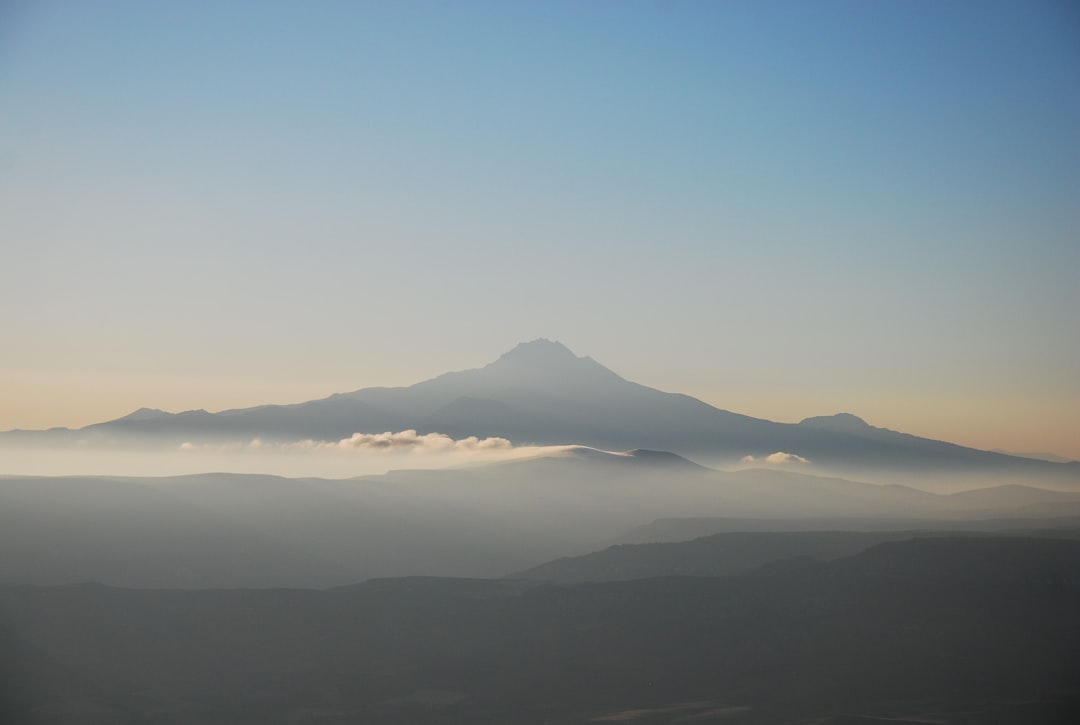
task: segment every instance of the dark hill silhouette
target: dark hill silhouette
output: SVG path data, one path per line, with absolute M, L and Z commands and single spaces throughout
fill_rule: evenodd
M 0 688 L 0 713 L 9 722 L 306 722 L 535 724 L 719 722 L 752 725 L 783 723 L 940 723 L 955 725 L 1076 722 L 1080 697 L 1075 676 L 1080 666 L 1080 542 L 1026 539 L 934 538 L 881 544 L 853 557 L 826 563 L 794 562 L 738 577 L 667 577 L 582 585 L 524 585 L 520 582 L 414 578 L 377 581 L 329 590 L 126 590 L 97 586 L 0 588 L 0 663 L 0 673 L 13 673 L 18 689 Z
M 581 582 L 619 581 L 666 576 L 725 576 L 747 573 L 772 562 L 806 557 L 818 561 L 829 561 L 858 554 L 882 543 L 932 537 L 987 537 L 985 532 L 937 531 L 923 529 L 890 531 L 761 531 L 721 533 L 682 542 L 618 545 L 582 556 L 562 558 L 527 570 L 510 574 L 505 578 L 566 583 Z M 1080 528 L 1042 529 L 1037 532 L 1023 531 L 1022 536 L 1040 538 L 1080 539 Z M 1009 544 L 1002 544 L 1002 551 L 1013 551 Z
M 886 532 L 914 530 L 930 532 L 993 532 L 997 534 L 1032 535 L 1034 530 L 1054 530 L 1054 537 L 1068 537 L 1070 532 L 1080 531 L 1080 515 L 1065 515 L 1059 510 L 1056 515 L 1034 519 L 1029 516 L 996 518 L 947 518 L 941 519 L 888 517 L 825 516 L 810 518 L 715 517 L 659 518 L 647 524 L 630 529 L 611 544 L 647 544 L 684 542 L 723 533 L 790 532 L 821 532 L 836 531 L 859 532 Z
M 651 449 L 732 462 L 746 456 L 762 457 L 781 451 L 801 456 L 816 465 L 851 471 L 875 467 L 913 472 L 942 471 L 1057 476 L 1070 481 L 1080 480 L 1080 463 L 1059 464 L 969 448 L 874 427 L 849 413 L 809 418 L 797 424 L 777 423 L 719 409 L 687 395 L 664 392 L 626 380 L 589 357 L 578 357 L 560 343 L 542 339 L 523 343 L 482 368 L 448 373 L 407 387 L 369 388 L 292 405 L 269 405 L 211 413 L 200 409 L 173 414 L 143 408 L 125 417 L 73 431 L 9 432 L 1 437 L 8 444 L 27 444 L 33 441 L 87 439 L 101 443 L 134 441 L 168 443 L 249 440 L 257 437 L 268 441 L 338 440 L 359 432 L 373 433 L 414 429 L 422 433 L 440 432 L 458 438 L 474 435 L 506 437 L 516 444 L 583 445 L 610 450 Z
M 849 413 L 838 413 L 833 415 L 809 417 L 800 421 L 799 425 L 824 429 L 858 434 L 867 432 L 873 428 L 861 418 Z

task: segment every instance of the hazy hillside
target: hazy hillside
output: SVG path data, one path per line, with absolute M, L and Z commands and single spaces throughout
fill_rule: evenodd
M 533 459 L 459 469 L 397 472 L 348 480 L 303 479 L 227 474 L 155 478 L 0 478 L 0 582 L 58 584 L 92 581 L 116 585 L 158 587 L 333 586 L 387 575 L 500 576 L 558 558 L 597 551 L 656 519 L 701 516 L 800 518 L 803 529 L 815 528 L 814 521 L 873 517 L 948 522 L 1004 516 L 1029 519 L 1080 511 L 1080 496 L 1019 487 L 945 496 L 898 486 L 884 486 L 763 469 L 728 473 L 703 468 L 671 454 L 645 450 L 621 455 L 580 448 Z
M 1068 531 L 1080 528 L 1080 515 L 1074 516 L 1027 517 L 1021 518 L 922 519 L 879 517 L 761 518 L 701 517 L 661 518 L 629 530 L 611 544 L 643 544 L 687 541 L 720 533 L 741 532 L 793 532 L 818 531 L 888 532 L 908 530 L 974 532 L 1026 533 L 1035 530 L 1046 530 Z
M 565 583 L 615 581 L 667 576 L 727 576 L 746 573 L 770 563 L 803 558 L 824 561 L 855 555 L 881 543 L 931 537 L 986 536 L 978 531 L 964 533 L 924 530 L 868 531 L 766 531 L 722 533 L 677 543 L 623 544 L 581 556 L 563 558 L 508 575 L 507 578 Z M 1022 536 L 1045 538 L 1080 539 L 1080 528 L 1017 532 Z
M 209 722 L 527 723 L 638 722 L 822 723 L 927 722 L 955 725 L 1075 722 L 1080 702 L 1075 674 L 1080 664 L 1080 542 L 1013 538 L 932 538 L 882 544 L 852 558 L 774 568 L 755 575 L 723 578 L 666 578 L 572 586 L 526 586 L 519 582 L 433 579 L 380 580 L 335 590 L 137 591 L 91 586 L 50 588 L 0 587 L 0 633 L 11 646 L 0 649 L 0 672 L 16 674 L 19 687 L 0 692 L 8 721 Z
M 0 581 L 19 583 L 56 583 L 103 582 L 127 586 L 170 587 L 318 586 L 355 578 L 355 572 L 347 566 L 327 560 L 280 539 L 272 528 L 246 525 L 208 506 L 193 505 L 141 481 L 102 478 L 0 479 Z

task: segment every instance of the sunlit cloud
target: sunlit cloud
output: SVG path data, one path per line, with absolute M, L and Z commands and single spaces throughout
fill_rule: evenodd
M 217 444 L 197 444 L 189 441 L 179 445 L 178 450 L 184 452 L 216 452 L 231 453 L 250 452 L 271 453 L 321 452 L 326 453 L 369 453 L 380 454 L 397 453 L 420 454 L 475 454 L 535 451 L 537 447 L 516 447 L 507 438 L 472 436 L 456 439 L 442 433 L 419 434 L 414 428 L 396 432 L 366 433 L 358 432 L 349 437 L 334 441 L 321 441 L 310 439 L 291 442 L 266 442 L 258 438 L 245 442 L 232 442 Z
M 335 445 L 339 448 L 369 451 L 387 451 L 406 450 L 416 452 L 476 451 L 511 448 L 512 444 L 508 439 L 496 437 L 480 438 L 473 436 L 456 440 L 442 433 L 418 434 L 416 430 L 410 429 L 399 432 L 386 432 L 375 434 L 355 433 L 349 438 L 338 441 Z
M 809 463 L 809 460 L 799 455 L 778 451 L 763 457 L 757 457 L 750 455 L 744 456 L 740 461 L 745 464 L 758 463 L 764 463 L 776 465 L 793 464 L 804 464 Z
M 14 455 L 6 452 L 4 473 L 23 475 L 97 475 L 166 476 L 216 472 L 252 473 L 284 476 L 338 478 L 377 474 L 403 469 L 430 469 L 493 464 L 536 457 L 563 454 L 570 446 L 515 445 L 505 438 L 472 436 L 458 439 L 439 433 L 420 434 L 407 430 L 372 434 L 358 434 L 338 440 L 322 441 L 308 439 L 285 442 L 274 442 L 258 438 L 218 443 L 187 441 L 165 451 L 153 448 L 141 450 L 88 449 L 80 447 L 31 450 Z

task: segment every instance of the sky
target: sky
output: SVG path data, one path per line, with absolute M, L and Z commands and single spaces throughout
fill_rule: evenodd
M 507 2 L 80 2 L 8 0 L 0 12 L 0 429 L 86 425 L 146 406 L 176 411 L 293 402 L 374 385 L 406 385 L 447 371 L 482 366 L 521 341 L 550 337 L 644 385 L 693 395 L 721 408 L 780 421 L 847 410 L 883 427 L 980 447 L 1080 456 L 1080 12 L 1069 2 Z

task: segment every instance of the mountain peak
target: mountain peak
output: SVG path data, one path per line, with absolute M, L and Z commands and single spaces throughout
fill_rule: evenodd
M 859 417 L 850 413 L 841 412 L 831 415 L 810 417 L 804 419 L 798 424 L 813 427 L 826 428 L 834 430 L 847 431 L 851 432 L 868 430 L 872 428 L 869 424 Z
M 138 422 L 156 419 L 169 416 L 169 414 L 163 410 L 146 407 L 142 407 L 112 422 L 125 421 Z
M 519 374 L 532 374 L 579 375 L 584 371 L 602 372 L 611 377 L 619 377 L 587 356 L 577 356 L 561 342 L 540 338 L 528 342 L 521 343 L 502 355 L 494 362 L 483 368 L 487 370 L 515 371 Z
M 606 386 L 614 383 L 627 384 L 624 380 L 589 357 L 579 357 L 561 343 L 543 338 L 521 343 L 482 368 L 451 372 L 411 386 L 410 390 L 433 394 L 445 404 L 457 398 L 495 398 L 508 390 L 543 390 L 545 397 L 577 396 L 584 392 L 595 392 L 598 386 Z
M 549 363 L 555 361 L 567 361 L 580 359 L 574 353 L 561 343 L 543 338 L 538 338 L 528 342 L 522 342 L 501 356 L 498 360 L 505 360 L 535 363 Z

